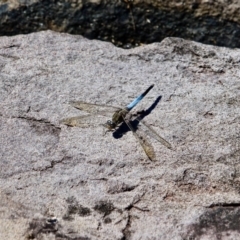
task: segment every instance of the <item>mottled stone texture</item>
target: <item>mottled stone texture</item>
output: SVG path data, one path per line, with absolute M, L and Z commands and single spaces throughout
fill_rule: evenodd
M 117 48 L 109 43 L 87 40 L 80 36 L 74 36 L 47 31 L 26 35 L 0 38 L 0 239 L 162 239 L 239 239 L 240 192 L 240 132 L 239 128 L 240 112 L 240 51 L 210 46 L 177 38 L 166 38 L 163 42 L 128 50 Z M 104 133 L 101 125 L 108 118 L 93 116 L 99 119 L 99 124 L 92 127 L 80 128 L 71 128 L 60 124 L 60 120 L 67 117 L 87 114 L 70 106 L 69 101 L 79 100 L 97 104 L 106 104 L 116 106 L 124 106 L 152 84 L 156 85 L 132 112 L 152 108 L 151 112 L 144 120 L 175 147 L 173 151 L 152 140 L 157 158 L 155 162 L 149 161 L 131 132 L 125 129 L 122 134 Z
M 240 48 L 240 0 L 189 0 L 185 1 L 147 0 L 78 0 L 40 0 L 10 0 L 0 2 L 0 36 L 11 36 L 19 34 L 25 34 L 45 30 L 53 30 L 59 32 L 65 32 L 73 34 L 82 35 L 89 39 L 96 39 L 111 42 L 118 47 L 129 48 L 135 47 L 144 44 L 162 41 L 165 37 L 179 37 L 208 44 L 233 48 L 236 47 Z

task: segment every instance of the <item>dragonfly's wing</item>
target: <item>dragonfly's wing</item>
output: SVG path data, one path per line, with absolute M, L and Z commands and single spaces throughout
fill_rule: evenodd
M 88 103 L 81 101 L 77 101 L 73 102 L 74 101 L 70 102 L 70 105 L 80 110 L 82 110 L 86 112 L 92 114 L 82 116 L 78 116 L 64 119 L 59 122 L 69 126 L 75 127 L 79 127 L 83 128 L 96 125 L 100 125 L 101 120 L 100 122 L 98 115 L 105 116 L 111 118 L 112 118 L 112 116 L 115 111 L 121 109 L 116 107 L 111 106 L 101 105 Z
M 124 121 L 132 132 L 133 134 L 139 142 L 140 144 L 144 150 L 149 159 L 153 161 L 156 158 L 154 150 L 152 145 L 147 141 L 145 137 L 138 132 L 138 134 L 136 131 L 129 121 L 123 118 L 124 120 Z
M 112 106 L 103 105 L 97 104 L 88 103 L 81 101 L 74 101 L 70 102 L 70 105 L 78 109 L 92 114 L 96 114 L 106 116 L 112 116 L 115 111 L 120 109 L 120 108 Z
M 150 126 L 143 121 L 138 118 L 136 120 L 140 122 L 140 126 L 139 124 L 138 128 L 142 128 L 144 132 L 158 141 L 168 148 L 172 150 L 173 149 L 170 143 L 167 141 L 162 137 Z
M 101 121 L 98 117 L 97 114 L 91 114 L 93 115 L 75 116 L 77 117 L 65 118 L 59 122 L 68 126 L 75 127 L 87 128 L 85 127 L 100 125 Z

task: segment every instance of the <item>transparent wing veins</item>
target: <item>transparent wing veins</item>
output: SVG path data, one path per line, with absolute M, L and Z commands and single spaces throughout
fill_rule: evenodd
M 120 108 L 112 106 L 97 104 L 88 103 L 81 101 L 72 101 L 71 100 L 70 105 L 80 110 L 84 111 L 88 113 L 96 113 L 100 115 L 104 114 L 105 113 L 109 113 L 113 114 L 115 111 L 120 109 Z M 107 114 L 103 115 L 105 116 Z
M 173 149 L 170 143 L 167 141 L 156 132 L 152 127 L 147 124 L 142 120 L 139 118 L 135 119 L 140 122 L 143 126 L 138 127 L 140 128 L 144 128 L 143 127 L 146 129 L 145 133 L 152 137 L 158 141 L 162 144 L 169 149 L 173 150 Z
M 60 121 L 60 123 L 73 127 L 79 127 L 83 128 L 95 125 L 100 125 L 98 116 L 103 116 L 107 117 L 111 119 L 114 112 L 120 108 L 115 107 L 111 106 L 96 104 L 88 103 L 81 101 L 73 101 L 69 103 L 69 104 L 74 107 L 87 113 L 90 113 L 88 115 L 78 116 L 67 118 L 64 119 Z
M 75 127 L 79 127 L 83 128 L 88 127 L 94 125 L 100 125 L 98 115 L 98 113 L 94 113 L 96 114 L 82 115 L 84 116 L 78 116 L 67 118 L 61 120 L 60 123 L 64 124 L 68 126 Z
M 153 147 L 144 137 L 139 135 L 133 127 L 129 121 L 124 118 L 123 119 L 124 121 L 132 132 L 133 134 L 140 144 L 148 157 L 151 161 L 154 161 L 156 157 L 155 154 Z

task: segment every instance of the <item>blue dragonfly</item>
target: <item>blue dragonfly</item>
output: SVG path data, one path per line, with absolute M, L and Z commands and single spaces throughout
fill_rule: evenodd
M 82 101 L 78 101 L 70 102 L 72 106 L 78 109 L 89 113 L 88 115 L 78 116 L 64 119 L 60 122 L 68 126 L 75 127 L 82 127 L 80 128 L 88 127 L 97 123 L 99 124 L 96 115 L 106 116 L 112 116 L 112 119 L 103 124 L 101 124 L 109 130 L 106 131 L 114 131 L 121 123 L 125 123 L 132 132 L 142 147 L 149 159 L 153 161 L 156 157 L 152 144 L 147 140 L 146 135 L 150 136 L 154 138 L 159 142 L 169 149 L 172 149 L 172 145 L 163 138 L 150 126 L 143 121 L 143 117 L 139 112 L 134 120 L 141 124 L 137 128 L 133 127 L 132 120 L 133 115 L 128 114 L 146 95 L 155 85 L 151 85 L 140 95 L 136 98 L 128 105 L 124 108 L 120 108 L 111 106 L 103 105 L 88 103 Z

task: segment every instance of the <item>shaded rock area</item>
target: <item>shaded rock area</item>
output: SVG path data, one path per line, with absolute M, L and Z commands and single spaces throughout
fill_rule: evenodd
M 162 42 L 128 50 L 120 49 L 109 43 L 93 40 L 88 40 L 82 37 L 48 31 L 37 33 L 0 38 L 0 235 L 0 239 L 143 239 L 177 240 L 188 239 L 239 239 L 240 189 L 240 132 L 239 128 L 240 112 L 240 51 L 206 45 L 177 38 L 166 38 Z M 78 110 L 69 105 L 69 101 L 83 101 L 96 104 L 106 104 L 114 106 L 125 106 L 152 84 L 156 85 L 132 112 L 153 109 L 144 120 L 173 146 L 173 151 L 150 138 L 156 154 L 156 161 L 150 161 L 132 133 L 126 129 L 118 136 L 110 132 L 104 134 L 102 123 L 109 119 L 103 116 L 93 115 L 99 124 L 82 128 L 64 126 L 60 121 L 65 118 L 78 115 L 87 115 L 84 111 Z
M 194 0 L 184 1 L 163 1 L 165 0 L 151 1 L 147 0 L 143 1 L 120 0 L 108 1 L 104 0 L 100 1 L 79 1 L 61 0 L 21 1 L 11 0 L 9 1 L 2 1 L 0 8 L 0 35 L 6 35 L 10 36 L 20 34 L 24 34 L 48 29 L 56 31 L 82 35 L 90 39 L 97 39 L 111 42 L 117 46 L 125 48 L 130 48 L 145 44 L 162 41 L 166 37 L 179 37 L 200 42 L 207 44 L 230 47 L 240 47 L 240 4 L 239 0 L 215 1 L 198 1 Z

